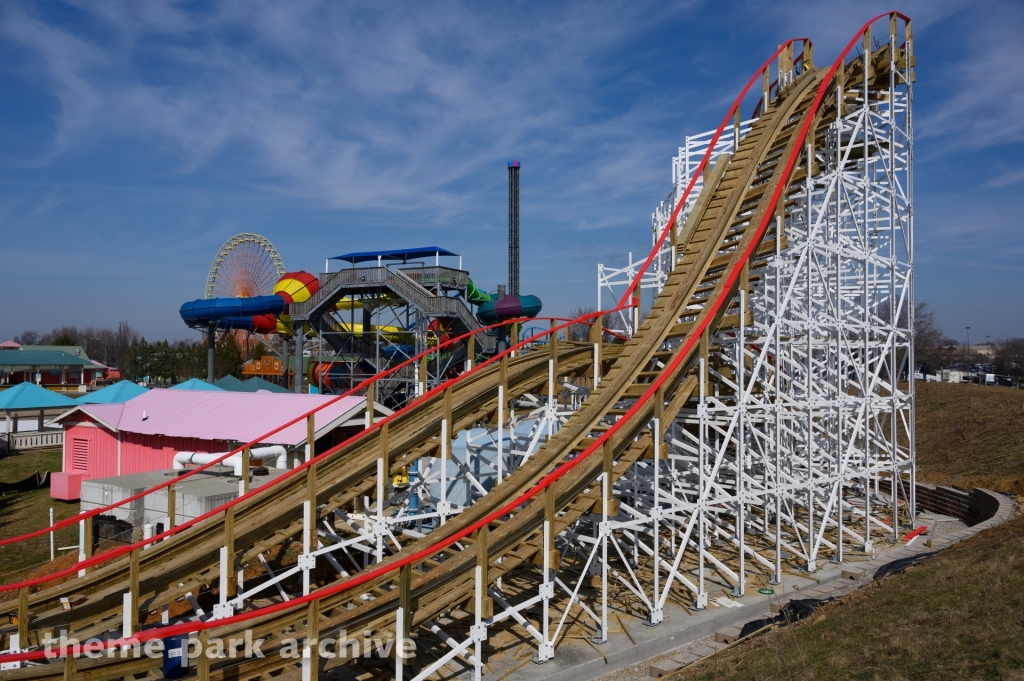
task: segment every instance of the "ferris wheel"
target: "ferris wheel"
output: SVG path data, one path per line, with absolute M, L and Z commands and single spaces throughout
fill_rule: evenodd
M 223 244 L 213 260 L 207 277 L 205 298 L 228 297 L 240 297 L 245 298 L 272 294 L 274 285 L 285 272 L 283 260 L 276 248 L 270 241 L 261 235 L 249 233 L 241 233 L 231 237 Z

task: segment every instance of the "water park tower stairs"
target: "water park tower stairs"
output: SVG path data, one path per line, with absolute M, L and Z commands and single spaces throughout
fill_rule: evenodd
M 419 282 L 435 282 L 441 292 L 450 287 L 458 290 L 461 279 L 461 290 L 465 290 L 465 272 L 442 267 L 392 269 L 383 266 L 346 269 L 320 275 L 320 289 L 306 301 L 291 305 L 290 313 L 293 320 L 307 322 L 314 328 L 318 328 L 321 319 L 331 312 L 338 301 L 345 297 L 384 293 L 411 306 L 422 313 L 426 319 L 448 319 L 456 336 L 482 327 L 462 298 L 434 294 Z M 482 333 L 476 338 L 481 348 L 486 347 L 490 339 Z

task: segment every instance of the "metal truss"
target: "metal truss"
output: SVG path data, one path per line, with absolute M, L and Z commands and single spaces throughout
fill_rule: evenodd
M 650 625 L 661 621 L 666 602 L 686 592 L 693 608 L 707 608 L 711 583 L 742 596 L 754 582 L 778 584 L 784 569 L 816 570 L 822 560 L 842 561 L 847 552 L 870 553 L 878 540 L 896 541 L 902 528 L 914 525 L 914 397 L 908 369 L 913 366 L 913 262 L 911 71 L 892 63 L 889 88 L 836 89 L 837 116 L 803 153 L 804 180 L 791 185 L 785 216 L 778 217 L 768 241 L 775 249 L 750 270 L 748 290 L 742 290 L 730 309 L 740 324 L 711 338 L 707 364 L 701 363 L 699 396 L 665 430 L 665 454 L 636 464 L 614 487 L 618 514 L 593 524 L 595 539 L 581 526 L 568 541 L 601 555 L 588 570 L 601 575 L 605 600 L 608 580 L 618 581 L 646 608 Z M 688 139 L 673 162 L 674 189 L 653 215 L 655 234 L 663 227 L 693 167 L 693 147 L 703 153 L 712 132 Z M 723 136 L 711 157 L 730 153 L 736 142 Z M 660 426 L 651 424 L 656 452 Z M 887 54 L 898 53 L 894 41 Z
M 682 197 L 702 158 L 708 152 L 715 130 L 686 137 L 684 146 L 679 147 L 679 154 L 672 159 L 672 189 L 652 214 L 652 246 L 657 246 L 658 239 Z M 605 309 L 603 304 L 606 294 L 611 301 L 617 301 L 628 287 L 641 269 L 647 256 L 635 261 L 630 251 L 625 267 L 614 267 L 598 263 L 597 310 Z M 659 249 L 650 265 L 641 276 L 640 291 L 651 291 L 654 297 L 662 290 L 674 266 L 671 254 L 675 242 L 666 240 Z M 710 153 L 708 167 L 712 167 L 722 155 L 730 156 L 757 119 L 750 119 L 722 132 Z M 641 305 L 616 311 L 606 323 L 616 333 L 629 337 L 639 328 L 641 317 Z M 677 219 L 677 224 L 684 225 L 705 183 L 701 174 L 696 180 Z

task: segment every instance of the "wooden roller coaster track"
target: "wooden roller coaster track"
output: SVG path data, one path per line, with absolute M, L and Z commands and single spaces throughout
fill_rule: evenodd
M 382 552 L 372 565 L 331 577 L 318 570 L 316 588 L 293 604 L 276 596 L 247 602 L 240 613 L 205 623 L 203 635 L 220 639 L 264 638 L 264 658 L 229 657 L 200 663 L 200 677 L 218 679 L 299 678 L 302 662 L 276 653 L 291 639 L 313 639 L 338 630 L 369 632 L 377 638 L 408 638 L 417 628 L 430 628 L 442 616 L 457 610 L 492 619 L 497 601 L 510 613 L 505 622 L 521 626 L 548 642 L 547 621 L 534 623 L 507 607 L 517 583 L 546 583 L 561 560 L 554 539 L 587 518 L 606 519 L 617 505 L 611 489 L 637 462 L 662 457 L 660 436 L 650 423 L 668 424 L 685 408 L 694 408 L 696 395 L 710 381 L 708 361 L 714 335 L 748 324 L 744 300 L 760 276 L 769 256 L 782 246 L 768 237 L 767 225 L 785 217 L 794 189 L 813 168 L 813 147 L 823 144 L 827 117 L 866 81 L 889 81 L 889 63 L 909 57 L 909 44 L 892 56 L 888 45 L 871 52 L 866 71 L 861 61 L 815 70 L 806 40 L 801 64 L 794 64 L 792 40 L 775 53 L 789 77 L 771 92 L 765 67 L 765 94 L 758 119 L 733 150 L 705 170 L 704 189 L 682 225 L 670 225 L 673 268 L 664 287 L 636 333 L 625 344 L 604 344 L 595 363 L 594 344 L 559 342 L 553 333 L 547 349 L 503 357 L 431 392 L 330 453 L 316 458 L 299 473 L 174 536 L 69 580 L 7 602 L 7 610 L 33 614 L 21 624 L 22 648 L 42 645 L 44 636 L 61 630 L 82 641 L 121 628 L 125 592 L 135 597 L 136 640 L 155 637 L 138 619 L 182 601 L 219 580 L 224 546 L 233 570 L 258 561 L 272 548 L 284 555 L 294 542 L 317 546 L 317 526 L 330 527 L 333 537 L 356 537 L 350 515 L 382 503 L 382 484 L 418 461 L 450 454 L 453 433 L 497 422 L 518 398 L 550 390 L 551 377 L 602 376 L 581 405 L 536 452 L 473 502 L 426 534 Z M 73 676 L 102 679 L 158 673 L 160 661 L 134 653 L 38 665 L 1 673 L 2 678 L 37 679 Z M 306 668 L 324 670 L 346 660 L 317 660 L 314 646 Z M 153 630 L 178 633 L 197 630 L 186 623 Z M 72 596 L 82 603 L 69 611 L 61 606 Z M 316 509 L 312 524 L 303 509 Z

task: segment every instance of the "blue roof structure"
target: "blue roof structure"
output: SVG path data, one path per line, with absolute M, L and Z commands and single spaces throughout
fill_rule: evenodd
M 227 391 L 242 392 L 246 392 L 243 387 L 243 382 L 237 378 L 229 374 L 216 381 L 213 385 Z
M 344 254 L 330 258 L 332 260 L 341 260 L 355 264 L 360 262 L 379 261 L 398 261 L 405 262 L 429 257 L 444 256 L 458 256 L 458 254 L 436 246 L 429 246 L 419 248 L 360 252 Z
M 270 382 L 260 377 L 253 377 L 243 382 L 243 391 L 248 392 L 255 392 L 259 390 L 263 390 L 275 393 L 290 393 L 291 391 L 283 387 Z
M 133 382 L 128 380 L 122 380 L 95 392 L 85 395 L 76 401 L 81 404 L 110 404 L 123 403 L 148 391 L 148 389 Z
M 169 389 L 173 390 L 218 391 L 223 391 L 224 389 L 215 385 L 213 385 L 197 378 L 193 378 L 174 386 Z
M 81 366 L 88 367 L 94 365 L 90 360 L 60 350 L 50 349 L 39 350 L 31 348 L 25 349 L 0 351 L 0 366 L 8 370 L 16 370 L 11 367 L 58 367 Z
M 0 410 L 11 411 L 78 406 L 77 401 L 64 395 L 58 394 L 29 382 L 23 382 L 0 393 Z

